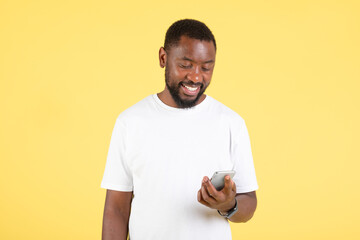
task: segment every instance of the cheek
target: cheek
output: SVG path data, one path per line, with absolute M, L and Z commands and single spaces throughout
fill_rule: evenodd
M 175 77 L 179 79 L 181 79 L 185 78 L 186 74 L 187 76 L 188 71 L 185 70 L 180 68 L 174 68 L 173 75 Z
M 204 81 L 207 83 L 205 84 L 209 84 L 211 80 L 212 76 L 212 72 L 210 73 L 206 73 L 204 76 Z

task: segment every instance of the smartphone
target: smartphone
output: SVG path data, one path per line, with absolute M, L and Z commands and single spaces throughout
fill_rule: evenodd
M 215 172 L 210 180 L 212 184 L 213 184 L 217 191 L 219 191 L 223 189 L 225 184 L 224 179 L 226 175 L 229 175 L 231 179 L 232 179 L 236 172 L 233 170 L 228 170 L 226 171 L 217 171 Z

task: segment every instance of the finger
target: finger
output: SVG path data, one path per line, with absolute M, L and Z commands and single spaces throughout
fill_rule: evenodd
M 232 192 L 233 186 L 233 182 L 228 174 L 227 176 L 226 174 L 224 181 L 225 181 L 224 192 L 227 196 L 228 195 Z
M 201 196 L 203 200 L 212 205 L 215 204 L 216 204 L 216 200 L 211 196 L 209 194 L 206 189 L 205 185 L 203 184 L 200 190 L 201 192 Z
M 201 190 L 199 190 L 198 193 L 198 202 L 199 202 L 204 205 L 208 207 L 210 207 L 210 204 L 205 201 L 202 197 L 201 192 Z
M 209 196 L 210 196 L 216 200 L 218 200 L 218 197 L 219 193 L 208 178 L 206 177 L 204 177 L 203 184 L 205 187 L 207 191 Z

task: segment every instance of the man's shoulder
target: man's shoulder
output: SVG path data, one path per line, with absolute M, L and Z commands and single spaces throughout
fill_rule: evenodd
M 221 114 L 222 116 L 223 117 L 233 121 L 239 121 L 243 122 L 244 120 L 239 114 L 221 102 L 212 97 L 210 97 L 210 99 L 212 103 L 212 111 L 213 111 L 218 114 Z
M 118 115 L 117 119 L 121 121 L 131 121 L 138 118 L 143 118 L 150 113 L 154 106 L 153 95 L 149 95 L 133 105 L 129 107 L 123 111 Z

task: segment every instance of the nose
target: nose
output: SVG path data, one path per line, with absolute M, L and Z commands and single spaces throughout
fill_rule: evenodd
M 201 83 L 203 81 L 202 76 L 196 68 L 195 70 L 188 73 L 187 75 L 187 79 L 195 83 L 199 83 L 199 82 Z

